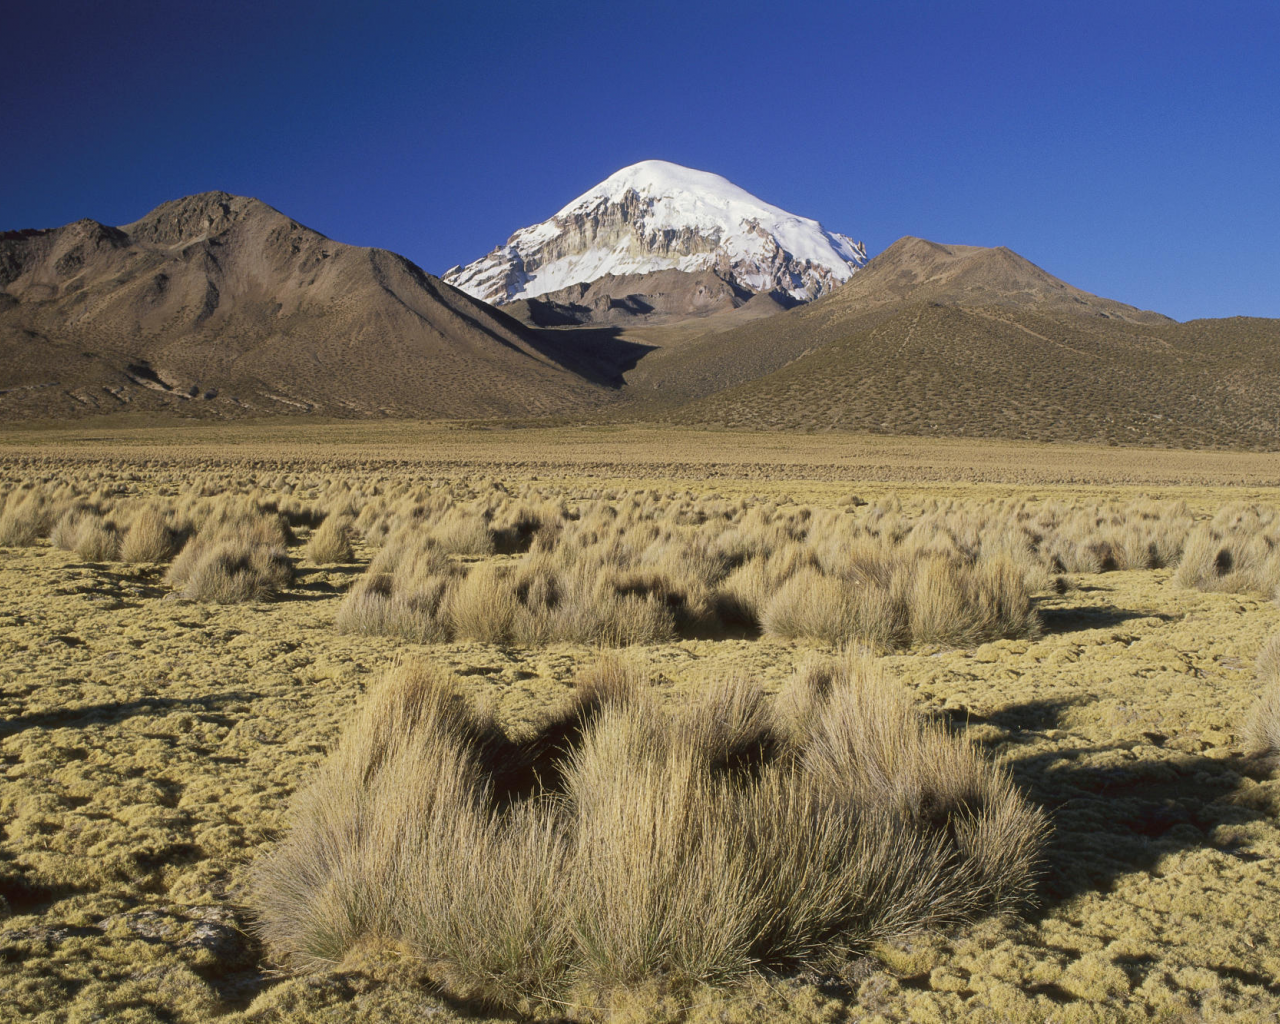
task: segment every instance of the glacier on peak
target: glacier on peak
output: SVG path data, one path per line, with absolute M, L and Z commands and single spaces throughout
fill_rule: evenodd
M 865 247 L 845 235 L 828 232 L 815 220 L 797 216 L 763 201 L 718 175 L 659 160 L 648 160 L 625 167 L 573 200 L 547 221 L 516 231 L 505 244 L 473 263 L 447 271 L 443 279 L 470 295 L 497 304 L 540 296 L 611 275 L 636 275 L 668 270 L 712 273 L 750 292 L 779 291 L 798 301 L 810 301 L 846 280 L 866 261 Z

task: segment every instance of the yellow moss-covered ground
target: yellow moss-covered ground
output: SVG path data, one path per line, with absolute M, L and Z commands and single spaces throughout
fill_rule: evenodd
M 0 895 L 0 1021 L 416 1021 L 475 1016 L 475 1009 L 449 1005 L 420 984 L 413 967 L 377 952 L 309 977 L 283 977 L 264 962 L 239 899 L 248 863 L 285 823 L 289 797 L 316 767 L 366 687 L 387 666 L 408 654 L 443 660 L 513 726 L 563 699 L 575 674 L 596 652 L 569 644 L 531 650 L 475 644 L 422 647 L 384 638 L 338 635 L 331 626 L 340 596 L 363 566 L 318 569 L 302 564 L 297 585 L 283 601 L 251 606 L 204 606 L 171 598 L 156 568 L 87 563 L 44 545 L 0 551 Z M 883 947 L 846 980 L 780 978 L 698 997 L 690 1008 L 650 991 L 622 996 L 610 1010 L 619 1020 L 1274 1020 L 1280 1009 L 1280 786 L 1240 756 L 1240 732 L 1256 690 L 1251 661 L 1280 622 L 1280 607 L 1264 599 L 1175 589 L 1167 569 L 1073 577 L 1079 588 L 1039 600 L 1047 626 L 1044 638 L 956 650 L 925 649 L 885 659 L 921 702 L 1010 762 L 1019 784 L 1050 813 L 1054 830 L 1039 907 L 1020 919 L 984 922 L 950 936 L 918 936 Z M 686 641 L 633 651 L 675 701 L 710 674 L 744 668 L 775 688 L 810 649 L 771 641 Z

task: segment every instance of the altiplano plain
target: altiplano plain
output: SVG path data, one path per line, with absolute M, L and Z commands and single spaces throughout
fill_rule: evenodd
M 1280 1024 L 1280 226 L 1276 0 L 1198 3 L 664 3 L 106 3 L 10 4 L 0 202 L 0 1024 Z
M 226 604 L 186 598 L 164 564 L 85 556 L 41 538 L 0 549 L 0 955 L 0 1021 L 301 1021 L 510 1019 L 505 1012 L 449 996 L 427 964 L 384 942 L 353 946 L 342 960 L 302 973 L 282 970 L 256 931 L 251 872 L 290 829 L 292 799 L 309 784 L 364 697 L 393 666 L 420 660 L 443 667 L 513 735 L 564 704 L 585 672 L 611 653 L 596 642 L 468 640 L 459 625 L 440 643 L 335 629 L 338 612 L 388 541 L 361 512 L 387 494 L 420 494 L 425 530 L 451 511 L 537 501 L 564 509 L 564 538 L 589 514 L 631 515 L 675 536 L 712 538 L 758 521 L 793 529 L 797 542 L 821 548 L 804 523 L 852 536 L 871 530 L 909 548 L 913 529 L 932 522 L 961 549 L 966 515 L 1023 521 L 1044 533 L 1043 551 L 1027 547 L 1027 583 L 1037 627 L 1026 635 L 978 642 L 885 641 L 877 659 L 927 716 L 1005 765 L 1023 796 L 1046 813 L 1050 829 L 1033 901 L 1023 911 L 878 939 L 837 971 L 765 970 L 724 986 L 631 987 L 532 1006 L 537 1016 L 631 1020 L 1270 1021 L 1280 1009 L 1280 875 L 1280 780 L 1246 748 L 1246 723 L 1262 689 L 1253 664 L 1280 622 L 1273 590 L 1225 591 L 1177 566 L 1179 556 L 1224 508 L 1261 508 L 1250 539 L 1273 537 L 1280 482 L 1274 455 L 878 437 L 680 431 L 650 427 L 516 428 L 477 424 L 215 424 L 145 428 L 82 422 L 71 429 L 7 431 L 0 441 L 0 484 L 11 507 L 34 486 L 71 509 L 71 497 L 111 510 L 201 500 L 244 500 L 290 521 L 286 555 L 295 576 L 274 599 Z M 678 629 L 616 655 L 647 675 L 662 706 L 687 706 L 715 680 L 744 676 L 775 695 L 798 669 L 841 645 L 758 627 Z M 496 514 L 487 549 L 449 553 L 447 573 L 510 579 L 538 550 L 501 549 Z M 342 563 L 314 563 L 306 546 L 326 517 L 352 514 L 354 550 Z M 1173 552 L 1136 558 L 1117 538 L 1142 521 L 1159 525 Z M 1053 524 L 1089 524 L 1079 563 L 1049 552 Z

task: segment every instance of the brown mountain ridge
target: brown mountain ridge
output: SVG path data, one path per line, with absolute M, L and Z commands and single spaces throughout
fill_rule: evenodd
M 561 366 L 543 351 L 535 334 L 512 318 L 452 288 L 395 253 L 340 244 L 254 199 L 214 191 L 165 203 L 134 223 L 112 228 L 88 219 L 47 231 L 7 232 L 0 240 L 0 411 L 2 419 L 57 418 L 134 409 L 218 418 L 297 412 L 336 416 L 380 415 L 431 418 L 534 416 L 580 412 L 610 399 L 610 392 Z
M 1006 249 L 940 245 L 917 238 L 903 238 L 872 260 L 843 287 L 805 307 L 655 351 L 626 378 L 633 390 L 664 398 L 648 414 L 684 424 L 795 430 L 839 430 L 1186 446 L 1272 448 L 1280 445 L 1280 428 L 1273 397 L 1280 380 L 1280 321 L 1263 319 L 1198 320 L 1184 324 L 1076 289 Z
M 678 315 L 690 302 L 689 279 L 659 274 L 566 290 L 553 302 L 516 304 L 503 311 L 467 296 L 394 253 L 336 243 L 258 201 L 215 191 L 166 203 L 139 220 L 116 228 L 85 219 L 61 228 L 0 234 L 0 421 L 63 419 L 115 412 L 222 418 L 299 414 L 339 417 L 652 419 L 688 425 L 753 429 L 861 431 L 1228 448 L 1280 448 L 1280 418 L 1273 399 L 1280 385 L 1280 320 L 1240 318 L 1184 323 L 1076 289 L 1005 248 L 943 245 L 907 236 L 874 258 L 845 284 L 812 303 L 788 309 L 766 294 L 746 298 L 701 281 L 697 316 Z M 635 302 L 611 323 L 619 288 Z

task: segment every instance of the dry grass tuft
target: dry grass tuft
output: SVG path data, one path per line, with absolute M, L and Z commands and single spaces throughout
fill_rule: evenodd
M 1280 517 L 1274 509 L 1257 506 L 1234 505 L 1221 510 L 1211 522 L 1196 527 L 1189 536 L 1174 577 L 1178 585 L 1211 592 L 1275 594 L 1280 583 Z
M 1256 665 L 1256 674 L 1262 689 L 1262 693 L 1250 714 L 1245 730 L 1246 743 L 1250 752 L 1275 764 L 1280 764 L 1280 632 L 1270 637 L 1259 656 Z
M 256 602 L 274 598 L 291 584 L 294 576 L 292 564 L 284 551 L 263 545 L 244 546 L 232 540 L 208 546 L 198 545 L 193 558 L 184 568 L 185 572 L 173 578 L 182 580 L 180 595 L 189 599 L 221 604 Z
M 114 523 L 106 520 L 96 506 L 76 502 L 62 514 L 52 528 L 49 535 L 51 543 L 62 550 L 74 551 L 79 557 L 87 561 L 111 561 L 116 559 L 120 548 L 120 534 Z
M 117 558 L 120 546 L 120 534 L 114 524 L 97 515 L 91 515 L 83 518 L 77 526 L 75 549 L 78 556 L 86 561 L 112 561 Z
M 427 966 L 434 981 L 451 994 L 525 1012 L 551 1007 L 575 984 L 599 992 L 653 982 L 676 987 L 741 978 L 760 966 L 837 965 L 880 938 L 1017 907 L 1031 892 L 1044 831 L 1043 819 L 971 745 L 917 716 L 908 699 L 867 660 L 851 658 L 810 666 L 772 706 L 754 684 L 738 676 L 713 685 L 692 708 L 665 710 L 633 667 L 611 659 L 583 679 L 573 702 L 523 743 L 512 743 L 437 669 L 413 665 L 396 671 L 371 695 L 314 782 L 294 802 L 290 832 L 255 870 L 251 891 L 260 933 L 277 959 L 297 966 L 338 961 L 360 943 L 393 943 Z
M 336 616 L 335 625 L 339 632 L 394 636 L 420 643 L 447 642 L 452 636 L 452 625 L 449 618 L 450 594 L 457 581 L 457 574 L 449 558 L 433 540 L 420 531 L 402 530 L 387 542 L 364 574 L 343 599 Z
M 397 919 L 404 911 L 406 875 L 415 869 L 407 860 L 426 853 L 437 855 L 423 866 L 461 867 L 454 857 L 442 864 L 437 841 L 469 825 L 483 832 L 481 810 L 487 798 L 470 744 L 487 733 L 489 723 L 469 706 L 449 680 L 428 667 L 415 665 L 393 673 L 372 693 L 315 780 L 293 802 L 289 835 L 255 869 L 252 883 L 258 926 L 276 957 L 297 964 L 339 961 L 360 940 L 392 939 L 403 925 Z M 448 886 L 452 881 L 442 874 L 433 883 Z
M 1184 504 L 1136 501 L 1124 506 L 1084 506 L 1047 502 L 936 502 L 909 513 L 895 499 L 847 512 L 643 491 L 594 493 L 573 505 L 530 487 L 517 497 L 497 483 L 481 481 L 476 490 L 408 490 L 364 504 L 355 521 L 366 541 L 398 553 L 415 546 L 452 557 L 444 577 L 450 596 L 436 622 L 408 629 L 403 614 L 417 589 L 405 582 L 395 559 L 375 558 L 368 576 L 394 575 L 395 585 L 368 580 L 351 598 L 370 607 L 343 613 L 344 628 L 382 630 L 408 636 L 485 640 L 534 646 L 559 641 L 615 646 L 760 634 L 840 646 L 856 642 L 890 650 L 920 644 L 967 646 L 997 639 L 1035 637 L 1041 628 L 1031 598 L 1068 584 L 1058 574 L 1169 565 L 1181 555 L 1191 518 Z M 524 555 L 518 562 L 476 566 L 471 560 L 496 552 Z M 372 592 L 394 596 L 399 612 L 381 615 Z M 437 584 L 427 603 L 435 608 Z
M 761 620 L 764 634 L 782 639 L 807 639 L 838 646 L 852 642 L 890 648 L 915 644 L 972 645 L 995 639 L 1038 636 L 1040 626 L 1026 582 L 1026 574 L 1005 556 L 971 562 L 940 554 L 916 557 L 864 555 L 837 575 L 825 574 L 815 568 L 803 568 L 790 577 L 765 604 Z
M 39 537 L 46 535 L 53 525 L 54 515 L 51 505 L 43 490 L 37 487 L 29 489 L 16 489 L 9 494 L 0 513 L 0 547 L 26 547 L 34 545 Z
M 328 516 L 311 537 L 305 549 L 305 556 L 312 563 L 317 565 L 338 564 L 348 564 L 354 560 L 354 550 L 353 543 L 355 518 L 349 515 L 339 514 Z
M 164 514 L 155 507 L 147 506 L 136 514 L 123 537 L 120 547 L 120 559 L 125 562 L 136 563 L 157 563 L 170 561 L 180 549 L 181 533 L 172 527 Z
M 294 568 L 285 550 L 288 529 L 278 515 L 220 508 L 205 521 L 175 559 L 166 575 L 166 582 L 188 599 L 223 604 L 254 602 L 272 599 L 293 583 Z

